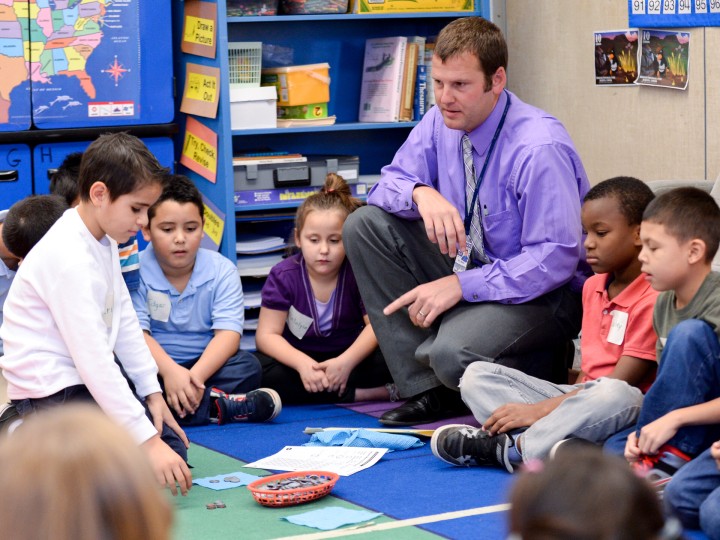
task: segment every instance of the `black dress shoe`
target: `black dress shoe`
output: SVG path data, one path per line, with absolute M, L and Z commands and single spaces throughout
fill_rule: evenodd
M 467 413 L 468 409 L 462 401 L 459 393 L 445 387 L 439 387 L 427 391 L 408 399 L 404 404 L 397 408 L 386 412 L 380 417 L 379 422 L 386 425 L 401 426 L 409 426 L 429 423 L 444 419 L 462 415 Z

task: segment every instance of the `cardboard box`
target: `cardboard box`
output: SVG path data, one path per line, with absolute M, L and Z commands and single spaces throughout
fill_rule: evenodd
M 328 114 L 328 103 L 313 103 L 313 104 L 293 106 L 277 106 L 277 115 L 278 119 L 304 119 L 327 118 Z
M 231 130 L 249 129 L 276 128 L 277 124 L 276 108 L 277 98 L 275 87 L 259 87 L 250 88 L 230 88 L 230 94 Z
M 329 102 L 330 98 L 329 91 L 330 80 L 328 63 L 313 64 L 275 68 L 267 68 L 262 70 L 261 81 L 262 86 L 273 86 L 277 87 L 278 106 L 289 106 L 304 105 L 325 102 Z
M 469 12 L 473 11 L 474 5 L 473 0 L 418 0 L 411 2 L 404 0 L 353 0 L 352 12 L 361 14 L 384 13 L 421 12 Z

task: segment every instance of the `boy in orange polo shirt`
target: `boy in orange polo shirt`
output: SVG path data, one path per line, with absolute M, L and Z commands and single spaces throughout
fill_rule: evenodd
M 585 196 L 581 216 L 587 236 L 584 245 L 589 263 L 596 275 L 588 279 L 583 288 L 582 356 L 581 371 L 575 384 L 556 384 L 529 376 L 517 370 L 488 362 L 475 362 L 468 367 L 460 382 L 461 396 L 483 427 L 448 425 L 435 430 L 431 443 L 432 451 L 438 458 L 455 465 L 487 465 L 503 467 L 510 472 L 523 461 L 547 457 L 555 445 L 570 437 L 598 443 L 635 422 L 642 403 L 644 390 L 648 388 L 656 370 L 655 335 L 652 326 L 652 313 L 657 294 L 645 279 L 638 257 L 641 247 L 639 232 L 643 211 L 654 195 L 649 187 L 639 180 L 628 177 L 617 177 L 597 184 Z

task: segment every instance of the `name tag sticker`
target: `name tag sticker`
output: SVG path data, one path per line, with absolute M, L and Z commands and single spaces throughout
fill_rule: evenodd
M 614 310 L 611 312 L 612 320 L 611 327 L 607 339 L 609 343 L 620 345 L 623 343 L 628 320 L 628 314 L 625 312 Z
M 152 291 L 148 291 L 147 302 L 147 306 L 150 318 L 157 321 L 164 322 L 168 322 L 170 313 L 171 305 L 169 297 L 167 294 L 160 292 L 150 290 Z
M 106 295 L 104 309 L 102 315 L 103 321 L 109 329 L 112 325 L 113 315 L 114 297 L 114 294 L 111 290 Z
M 313 322 L 313 319 L 301 313 L 292 306 L 291 306 L 288 312 L 287 323 L 288 328 L 293 335 L 299 339 L 302 339 Z

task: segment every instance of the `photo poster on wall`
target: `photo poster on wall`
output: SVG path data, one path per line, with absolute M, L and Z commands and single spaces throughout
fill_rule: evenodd
M 633 27 L 654 28 L 669 28 L 715 26 L 720 26 L 720 0 L 628 0 L 629 26 Z
M 632 86 L 637 77 L 639 29 L 626 29 L 594 32 L 595 56 L 595 84 L 599 86 Z
M 681 90 L 686 90 L 688 85 L 690 32 L 650 29 L 640 29 L 640 49 L 638 55 L 639 74 L 634 84 L 662 87 Z

